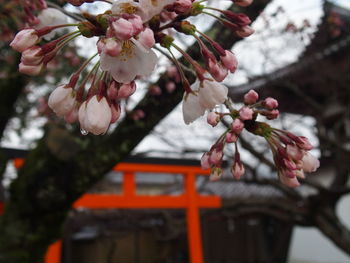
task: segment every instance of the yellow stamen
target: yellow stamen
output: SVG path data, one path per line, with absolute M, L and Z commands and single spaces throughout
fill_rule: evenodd
M 122 9 L 124 13 L 133 14 L 135 14 L 137 10 L 137 8 L 129 3 L 125 3 L 121 4 L 120 8 Z

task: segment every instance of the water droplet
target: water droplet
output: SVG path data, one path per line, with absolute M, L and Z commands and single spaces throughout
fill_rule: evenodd
M 81 133 L 81 134 L 85 136 L 89 134 L 89 132 L 83 129 L 80 129 Z

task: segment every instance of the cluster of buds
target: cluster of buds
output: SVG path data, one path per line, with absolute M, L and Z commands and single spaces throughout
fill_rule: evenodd
M 221 113 L 213 111 L 209 112 L 207 116 L 207 123 L 214 127 L 224 118 L 229 118 L 232 120 L 228 129 L 219 138 L 211 148 L 209 152 L 204 153 L 201 160 L 202 169 L 212 169 L 210 180 L 219 180 L 223 173 L 222 167 L 222 162 L 224 154 L 224 147 L 229 144 L 234 144 L 235 152 L 231 172 L 234 178 L 239 179 L 244 174 L 245 170 L 244 166 L 240 159 L 240 155 L 237 144 L 240 135 L 244 129 L 253 134 L 265 138 L 271 148 L 274 160 L 281 182 L 290 187 L 300 186 L 297 178 L 304 178 L 304 172 L 314 172 L 319 166 L 319 162 L 309 151 L 313 148 L 309 141 L 305 137 L 293 135 L 289 132 L 273 128 L 266 123 L 256 121 L 258 115 L 263 116 L 270 120 L 277 118 L 279 114 L 278 108 L 278 100 L 269 97 L 263 100 L 259 100 L 259 95 L 253 90 L 251 90 L 243 96 L 245 105 L 238 110 L 235 110 L 228 100 L 224 103 L 229 108 L 229 113 Z
M 53 24 L 26 28 L 16 35 L 11 44 L 12 48 L 22 53 L 22 58 L 19 67 L 20 72 L 30 75 L 38 75 L 46 68 L 48 63 L 56 57 L 57 53 L 76 37 L 82 36 L 87 38 L 98 37 L 96 44 L 97 52 L 82 65 L 72 76 L 68 84 L 60 86 L 51 94 L 48 104 L 59 117 L 63 117 L 69 123 L 79 120 L 83 133 L 103 134 L 107 131 L 109 124 L 114 122 L 120 117 L 120 100 L 127 98 L 135 91 L 137 78 L 149 76 L 154 70 L 159 59 L 153 49 L 157 43 L 169 52 L 177 71 L 177 76 L 167 84 L 167 90 L 171 91 L 176 87 L 175 83 L 182 83 L 185 91 L 185 108 L 184 117 L 186 123 L 190 123 L 199 115 L 203 115 L 207 109 L 212 109 L 217 105 L 223 103 L 227 96 L 227 88 L 219 83 L 225 79 L 229 72 L 234 72 L 237 67 L 237 61 L 235 56 L 231 51 L 223 49 L 217 42 L 198 30 L 186 19 L 200 14 L 213 16 L 238 35 L 244 37 L 249 35 L 253 32 L 249 25 L 251 21 L 246 15 L 218 9 L 203 5 L 204 1 L 186 0 L 165 0 L 161 1 L 147 0 L 117 0 L 111 4 L 110 10 L 96 16 L 86 13 L 82 15 L 87 19 L 74 24 Z M 178 46 L 172 36 L 175 31 L 194 37 L 200 45 L 205 64 L 204 68 Z M 179 51 L 194 69 L 198 80 L 191 87 L 182 67 L 173 54 L 173 49 Z M 76 31 L 71 32 L 40 46 L 41 39 L 47 37 L 53 30 L 67 27 L 76 27 Z M 41 12 L 42 21 L 54 21 L 53 17 L 58 14 L 46 8 L 46 12 Z M 86 3 L 97 2 L 92 0 L 72 0 L 68 2 L 76 6 Z M 235 5 L 248 6 L 253 1 L 235 0 Z M 159 94 L 159 89 L 151 88 L 150 92 L 155 95 Z M 94 118 L 104 119 L 96 124 Z M 91 62 L 95 62 L 94 66 L 89 66 Z M 87 70 L 87 77 L 82 75 Z M 100 60 L 92 60 L 98 56 Z
M 244 174 L 245 169 L 240 157 L 237 144 L 240 134 L 244 129 L 256 135 L 263 136 L 271 147 L 276 165 L 282 182 L 290 186 L 297 186 L 296 177 L 302 177 L 305 172 L 315 170 L 318 166 L 315 158 L 308 153 L 309 149 L 303 137 L 298 137 L 256 121 L 258 115 L 265 116 L 269 121 L 279 116 L 278 101 L 270 97 L 260 101 L 258 94 L 251 89 L 244 97 L 244 106 L 235 111 L 228 98 L 228 88 L 221 83 L 229 74 L 235 72 L 238 64 L 234 53 L 225 49 L 216 41 L 196 28 L 188 19 L 194 16 L 207 15 L 215 18 L 239 37 L 249 37 L 254 31 L 250 26 L 251 20 L 246 15 L 205 5 L 206 1 L 194 0 L 117 0 L 113 2 L 106 0 L 69 0 L 68 2 L 76 6 L 99 1 L 110 3 L 112 8 L 96 16 L 83 12 L 84 19 L 75 24 L 59 24 L 52 18 L 58 14 L 48 9 L 40 15 L 45 24 L 24 29 L 17 34 L 10 45 L 23 54 L 19 68 L 20 72 L 37 76 L 57 54 L 71 41 L 78 37 L 92 38 L 97 36 L 96 53 L 84 62 L 71 77 L 68 83 L 57 87 L 50 95 L 48 105 L 59 117 L 63 117 L 68 124 L 79 121 L 82 134 L 91 133 L 97 135 L 106 133 L 111 123 L 116 122 L 121 115 L 121 101 L 128 98 L 135 92 L 137 79 L 148 76 L 155 70 L 158 58 L 154 50 L 155 46 L 165 49 L 174 66 L 169 68 L 166 88 L 170 94 L 178 85 L 184 88 L 183 115 L 185 123 L 189 124 L 210 110 L 207 120 L 210 125 L 215 126 L 224 118 L 231 118 L 230 126 L 202 158 L 202 168 L 212 168 L 212 180 L 218 180 L 222 174 L 223 151 L 226 145 L 235 144 L 235 154 L 231 172 L 237 180 Z M 175 43 L 175 32 L 195 38 L 200 48 L 203 63 L 199 63 Z M 192 69 L 197 79 L 191 84 L 187 78 L 183 66 L 174 55 L 174 51 L 181 53 Z M 52 30 L 74 26 L 76 30 L 50 41 Z M 229 113 L 219 113 L 214 110 L 220 103 L 227 106 Z M 235 5 L 248 6 L 253 0 L 231 0 Z M 152 86 L 148 91 L 155 96 L 160 95 L 161 89 L 157 86 Z M 143 112 L 135 112 L 129 115 L 136 120 L 145 117 Z M 49 41 L 40 46 L 41 38 Z

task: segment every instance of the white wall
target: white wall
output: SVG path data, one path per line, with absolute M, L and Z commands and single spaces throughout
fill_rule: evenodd
M 318 230 L 315 228 L 308 228 L 296 227 L 294 231 L 289 254 L 289 259 L 288 263 L 350 263 L 350 256 L 346 254 L 339 249 L 330 241 Z M 345 225 L 350 229 L 350 195 L 348 195 L 340 201 L 337 210 L 338 214 Z

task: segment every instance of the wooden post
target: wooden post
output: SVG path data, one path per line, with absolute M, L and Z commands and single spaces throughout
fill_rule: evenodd
M 188 198 L 187 215 L 187 230 L 190 259 L 190 263 L 203 263 L 203 257 L 201 231 L 200 220 L 199 207 L 197 202 L 196 181 L 196 176 L 192 173 L 188 173 L 185 177 L 185 185 L 186 193 Z
M 48 250 L 45 257 L 45 263 L 61 263 L 61 252 L 62 242 L 60 241 L 58 241 L 49 246 Z

